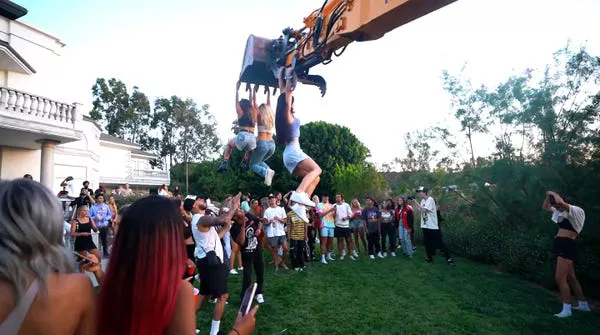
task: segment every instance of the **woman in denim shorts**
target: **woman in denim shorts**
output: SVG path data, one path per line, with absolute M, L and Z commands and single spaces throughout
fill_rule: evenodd
M 254 135 L 257 119 L 257 114 L 255 90 L 248 85 L 246 90 L 250 89 L 249 99 L 239 99 L 239 89 L 242 82 L 238 82 L 236 88 L 236 111 L 239 130 L 236 136 L 228 141 L 224 151 L 223 160 L 217 170 L 219 172 L 225 171 L 230 167 L 228 162 L 234 147 L 241 151 L 251 151 L 255 149 L 257 145 L 255 133 Z M 245 161 L 247 156 L 246 154 Z
M 290 173 L 292 173 L 303 178 L 300 184 L 292 194 L 289 200 L 296 203 L 292 209 L 304 222 L 308 223 L 308 217 L 304 206 L 314 207 L 317 205 L 309 199 L 319 182 L 322 171 L 318 164 L 301 150 L 299 141 L 300 135 L 300 120 L 295 116 L 294 105 L 294 98 L 292 93 L 297 77 L 292 68 L 288 68 L 285 72 L 282 68 L 279 78 L 279 84 L 282 94 L 279 96 L 277 104 L 275 125 L 276 123 L 277 139 L 278 143 L 286 145 L 283 155 L 284 164 Z

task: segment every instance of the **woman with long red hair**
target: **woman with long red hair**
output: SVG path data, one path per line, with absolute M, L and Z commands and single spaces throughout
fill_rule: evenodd
M 186 264 L 186 257 L 181 216 L 174 202 L 162 196 L 151 196 L 137 201 L 128 208 L 121 220 L 120 230 L 115 239 L 107 272 L 102 280 L 98 310 L 98 334 L 195 334 L 194 292 L 191 284 L 182 280 Z

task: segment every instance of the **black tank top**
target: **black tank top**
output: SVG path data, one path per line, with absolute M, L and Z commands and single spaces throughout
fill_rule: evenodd
M 238 125 L 241 127 L 249 127 L 253 128 L 255 126 L 252 121 L 250 117 L 249 111 L 244 111 L 242 117 L 238 119 Z
M 563 219 L 562 221 L 558 222 L 558 224 L 559 228 L 575 232 L 577 232 L 574 228 L 573 226 L 568 219 Z
M 90 222 L 89 221 L 86 223 L 81 223 L 77 218 L 76 220 L 76 224 L 77 224 L 76 228 L 76 232 L 81 233 L 91 233 L 92 229 L 92 226 Z
M 190 223 L 186 223 L 186 226 L 185 224 L 183 232 L 184 234 L 184 239 L 187 239 L 193 236 L 191 225 Z

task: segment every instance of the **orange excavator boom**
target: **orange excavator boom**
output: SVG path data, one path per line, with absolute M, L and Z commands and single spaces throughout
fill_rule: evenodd
M 390 31 L 452 3 L 458 0 L 325 0 L 321 8 L 314 11 L 304 19 L 304 26 L 299 29 L 286 28 L 278 39 L 265 38 L 252 35 L 248 38 L 239 80 L 242 82 L 278 88 L 278 73 L 282 67 L 293 68 L 301 83 L 318 86 L 323 96 L 326 91 L 326 82 L 321 76 L 309 74 L 309 69 L 319 64 L 328 64 L 332 59 L 332 55 L 340 56 L 350 42 L 358 42 L 375 40 L 380 38 Z

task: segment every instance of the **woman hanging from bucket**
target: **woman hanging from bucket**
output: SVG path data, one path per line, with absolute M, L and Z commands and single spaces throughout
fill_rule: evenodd
M 258 135 L 255 149 L 251 153 L 249 160 L 250 169 L 255 173 L 264 178 L 265 185 L 270 186 L 275 173 L 265 162 L 275 153 L 275 144 L 273 139 L 274 127 L 274 118 L 270 103 L 270 92 L 268 87 L 265 87 L 265 93 L 267 96 L 267 101 L 259 106 L 256 106 L 256 92 L 258 91 L 259 85 L 255 85 L 254 92 L 253 109 L 258 110 L 257 117 L 257 121 Z
M 249 95 L 249 99 L 239 99 L 239 90 L 241 82 L 236 83 L 236 107 L 237 119 L 239 130 L 236 136 L 228 141 L 224 151 L 223 160 L 217 170 L 219 172 L 226 171 L 229 167 L 229 159 L 234 148 L 236 148 L 241 151 L 245 151 L 249 152 L 255 149 L 257 145 L 255 133 L 255 129 L 257 121 L 257 115 L 255 91 L 248 84 L 245 89 L 250 91 Z M 245 165 L 246 159 L 250 156 L 246 153 L 245 158 L 241 165 Z
M 310 200 L 310 197 L 319 183 L 322 171 L 318 164 L 300 149 L 300 120 L 295 116 L 293 91 L 297 78 L 293 70 L 289 68 L 280 72 L 279 79 L 279 88 L 281 92 L 277 102 L 275 121 L 276 130 L 277 134 L 276 138 L 278 143 L 285 145 L 283 156 L 283 161 L 285 166 L 289 172 L 303 178 L 298 187 L 291 194 L 290 201 L 296 203 L 292 209 L 296 212 L 303 221 L 308 222 L 305 206 L 313 207 L 317 204 Z

